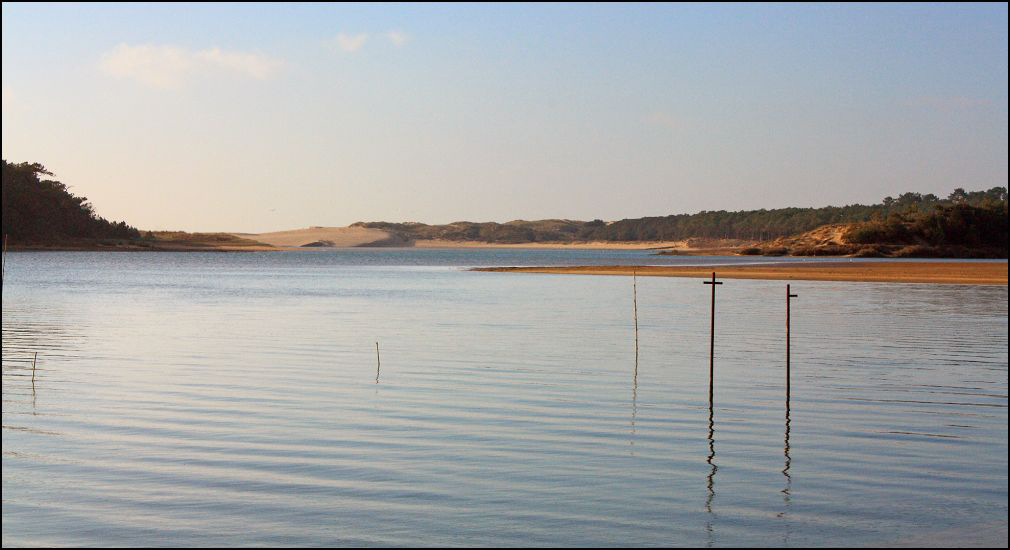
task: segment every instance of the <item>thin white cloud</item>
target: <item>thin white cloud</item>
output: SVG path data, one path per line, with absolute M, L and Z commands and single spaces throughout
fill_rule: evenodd
M 338 48 L 345 52 L 352 53 L 361 49 L 369 37 L 368 33 L 360 33 L 352 35 L 345 33 L 340 33 L 332 40 Z
M 278 61 L 255 54 L 239 52 L 229 52 L 223 51 L 218 48 L 213 48 L 195 53 L 195 57 L 212 66 L 226 69 L 260 80 L 266 79 L 273 75 L 280 66 Z
M 171 45 L 130 45 L 122 43 L 103 55 L 99 66 L 105 73 L 118 78 L 131 79 L 156 88 L 179 88 L 194 76 L 211 73 L 228 73 L 261 80 L 271 77 L 281 67 L 281 62 L 258 54 L 226 51 L 216 48 L 194 51 Z
M 394 30 L 390 30 L 383 34 L 393 45 L 398 47 L 403 45 L 409 40 L 410 36 L 402 31 Z
M 118 78 L 134 79 L 152 87 L 171 88 L 180 86 L 188 72 L 192 70 L 193 60 L 187 52 L 180 47 L 145 45 L 133 46 L 123 43 L 104 55 L 101 61 L 101 68 L 105 73 Z
M 325 41 L 326 46 L 337 49 L 346 53 L 353 53 L 362 49 L 366 43 L 374 35 L 367 33 L 360 33 L 354 34 L 342 32 Z M 390 30 L 385 32 L 374 34 L 377 39 L 383 38 L 389 41 L 394 47 L 399 47 L 407 43 L 410 39 L 410 35 L 402 31 L 396 30 Z

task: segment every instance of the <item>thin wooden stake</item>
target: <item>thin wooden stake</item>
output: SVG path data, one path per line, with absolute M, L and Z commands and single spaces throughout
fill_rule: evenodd
M 376 382 L 374 383 L 378 384 L 379 382 L 379 377 L 381 364 L 379 350 L 379 344 L 377 341 L 375 342 L 376 346 L 377 368 L 376 375 Z
M 36 368 L 37 356 L 37 352 L 34 353 L 33 361 L 32 380 L 32 384 L 33 390 L 34 392 L 35 380 Z
M 638 330 L 637 307 L 637 272 L 633 270 L 633 296 L 635 337 L 636 364 L 636 366 L 639 352 L 639 339 Z
M 788 408 L 791 392 L 791 368 L 790 363 L 791 347 L 791 328 L 790 311 L 791 299 L 799 296 L 795 294 L 791 294 L 790 285 L 787 284 L 787 297 L 786 334 L 786 388 L 787 408 Z
M 711 307 L 710 361 L 710 377 L 709 396 L 710 406 L 712 405 L 714 396 L 714 338 L 715 316 L 715 291 L 716 285 L 721 285 L 723 282 L 717 282 L 715 272 L 712 272 L 712 281 L 704 281 L 704 284 L 712 284 Z

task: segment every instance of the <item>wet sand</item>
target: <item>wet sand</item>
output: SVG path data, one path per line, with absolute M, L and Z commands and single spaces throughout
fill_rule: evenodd
M 1008 265 L 1006 261 L 986 262 L 876 262 L 854 261 L 850 262 L 831 262 L 748 265 L 687 267 L 661 266 L 604 266 L 475 268 L 474 271 L 596 275 L 623 275 L 685 277 L 711 277 L 713 271 L 721 278 L 783 280 L 925 283 L 988 285 L 1008 285 Z

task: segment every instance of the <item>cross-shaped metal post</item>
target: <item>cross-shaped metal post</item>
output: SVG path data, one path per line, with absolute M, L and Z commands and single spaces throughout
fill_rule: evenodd
M 704 284 L 708 284 L 712 285 L 711 309 L 711 324 L 710 347 L 710 381 L 709 394 L 710 406 L 713 402 L 714 388 L 714 337 L 715 315 L 715 291 L 716 285 L 724 284 L 721 282 L 717 282 L 715 272 L 712 272 L 712 281 L 704 281 Z
M 786 391 L 787 403 L 787 407 L 790 398 L 791 388 L 790 357 L 790 332 L 791 328 L 790 323 L 790 307 L 792 298 L 798 297 L 798 295 L 791 293 L 790 286 L 791 285 L 787 284 L 787 304 L 786 327 L 786 343 L 787 353 L 786 357 L 787 377 Z

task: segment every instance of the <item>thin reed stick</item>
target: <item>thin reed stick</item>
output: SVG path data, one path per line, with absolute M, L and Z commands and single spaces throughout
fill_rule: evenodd
M 711 281 L 704 281 L 704 284 L 712 284 L 711 307 L 710 349 L 710 376 L 709 395 L 710 409 L 713 405 L 714 393 L 714 340 L 715 318 L 715 291 L 716 285 L 720 285 L 724 283 L 716 281 L 716 273 L 713 271 Z
M 35 380 L 36 368 L 37 356 L 37 352 L 35 352 L 34 355 L 33 359 L 32 380 L 32 385 L 34 391 Z
M 787 283 L 787 289 L 786 328 L 786 399 L 787 407 L 788 409 L 791 392 L 791 382 L 790 361 L 791 349 L 790 351 L 791 332 L 790 311 L 791 299 L 799 296 L 791 293 L 790 285 Z
M 381 364 L 379 350 L 379 344 L 377 341 L 375 342 L 376 346 L 377 370 L 376 371 L 376 382 L 374 383 L 378 384 L 379 382 L 379 376 Z
M 635 335 L 636 364 L 637 364 L 637 360 L 639 348 L 638 321 L 637 316 L 637 271 L 633 271 L 633 303 Z

